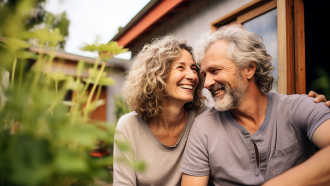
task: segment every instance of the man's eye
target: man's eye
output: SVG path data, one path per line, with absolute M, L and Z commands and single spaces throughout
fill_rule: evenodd
M 212 74 L 216 74 L 218 71 L 218 69 L 211 69 L 210 72 Z

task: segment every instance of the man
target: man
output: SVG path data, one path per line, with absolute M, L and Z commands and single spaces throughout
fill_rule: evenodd
M 227 186 L 248 185 L 278 185 L 282 186 L 291 185 L 330 185 L 330 110 L 322 103 L 313 103 L 312 99 L 304 95 L 281 95 L 277 93 L 269 93 L 273 83 L 271 58 L 267 53 L 264 45 L 261 40 L 256 34 L 249 32 L 238 26 L 228 26 L 220 29 L 207 38 L 205 46 L 202 50 L 204 54 L 201 58 L 201 72 L 204 79 L 204 87 L 210 91 L 215 101 L 215 107 L 206 111 L 197 117 L 191 131 L 183 159 L 182 166 L 183 175 L 182 180 L 182 186 L 207 185 L 208 179 L 212 176 L 215 185 Z

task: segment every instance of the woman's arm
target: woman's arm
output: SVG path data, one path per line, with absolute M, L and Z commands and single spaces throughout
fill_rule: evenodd
M 114 160 L 113 163 L 113 185 L 116 186 L 136 186 L 136 177 L 135 172 L 131 166 L 130 168 L 129 162 L 133 161 L 132 160 L 131 154 L 128 152 L 124 152 L 120 150 L 120 145 L 124 143 L 127 143 L 127 139 L 126 141 L 116 135 L 115 140 L 113 155 Z

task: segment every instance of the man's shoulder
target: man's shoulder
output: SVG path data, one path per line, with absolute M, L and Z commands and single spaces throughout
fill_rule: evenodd
M 218 125 L 221 125 L 221 121 L 220 117 L 223 117 L 224 112 L 217 111 L 215 108 L 208 108 L 206 109 L 196 117 L 193 127 L 203 131 L 207 130 L 211 130 L 218 127 Z
M 320 112 L 328 112 L 329 110 L 325 105 L 324 103 L 314 103 L 314 98 L 309 97 L 306 95 L 301 94 L 287 95 L 280 94 L 276 93 L 272 93 L 272 109 L 274 114 L 275 112 L 279 118 L 280 115 L 283 119 L 284 116 L 287 117 L 302 118 L 313 113 L 313 115 Z
M 203 110 L 196 118 L 196 120 L 202 120 L 216 117 L 216 115 L 217 115 L 219 111 L 217 111 L 213 108 L 207 108 Z
M 272 97 L 274 103 L 276 104 L 283 105 L 283 104 L 287 106 L 291 105 L 295 105 L 300 104 L 303 102 L 308 104 L 308 103 L 312 104 L 314 103 L 313 98 L 309 97 L 305 94 L 293 94 L 289 95 L 276 93 L 277 92 L 273 92 L 268 94 Z

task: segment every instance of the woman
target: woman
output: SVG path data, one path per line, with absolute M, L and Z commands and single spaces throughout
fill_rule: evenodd
M 130 160 L 144 160 L 146 164 L 146 170 L 142 173 L 136 172 L 126 164 L 114 162 L 114 185 L 168 185 L 170 186 L 179 185 L 181 176 L 180 165 L 184 149 L 191 126 L 196 114 L 202 109 L 203 103 L 199 81 L 198 67 L 193 58 L 191 48 L 184 43 L 172 37 L 166 37 L 145 46 L 135 59 L 124 88 L 125 97 L 128 104 L 134 112 L 129 113 L 121 117 L 117 125 L 117 130 L 116 139 L 125 139 L 131 144 L 133 152 L 132 156 L 120 152 L 116 145 L 114 148 L 114 157 L 124 156 Z

